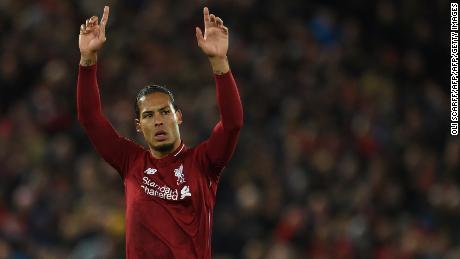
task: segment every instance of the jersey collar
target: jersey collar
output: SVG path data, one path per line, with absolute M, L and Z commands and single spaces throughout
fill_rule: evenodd
M 149 152 L 150 153 L 150 157 L 155 161 L 155 163 L 163 164 L 167 164 L 168 163 L 173 162 L 179 158 L 182 153 L 186 150 L 186 147 L 182 140 L 180 144 L 173 152 L 162 158 L 156 158 Z

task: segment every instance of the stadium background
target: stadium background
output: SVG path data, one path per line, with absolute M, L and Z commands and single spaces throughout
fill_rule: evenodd
M 230 28 L 230 60 L 232 69 L 238 81 L 245 109 L 245 124 L 235 156 L 225 171 L 218 193 L 213 239 L 213 258 L 273 258 L 376 258 L 460 258 L 460 140 L 449 135 L 448 53 L 449 49 L 449 1 L 336 1 L 270 0 L 172 1 L 110 0 L 111 10 L 107 32 L 108 40 L 98 60 L 104 112 L 123 135 L 142 141 L 134 130 L 132 101 L 137 90 L 149 83 L 163 84 L 173 89 L 184 114 L 182 135 L 188 145 L 193 145 L 207 137 L 217 118 L 214 87 L 209 64 L 196 45 L 194 27 L 202 23 L 201 9 L 206 3 Z M 26 259 L 33 258 L 124 258 L 124 211 L 123 186 L 118 175 L 98 157 L 76 120 L 75 105 L 76 74 L 79 57 L 77 37 L 80 24 L 91 15 L 101 15 L 104 1 L 16 0 L 1 0 L 0 8 L 0 258 Z

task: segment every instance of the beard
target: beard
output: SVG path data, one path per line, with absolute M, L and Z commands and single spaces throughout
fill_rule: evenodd
M 168 153 L 173 151 L 174 145 L 174 141 L 173 143 L 169 143 L 161 144 L 157 146 L 153 146 L 153 149 L 158 152 L 163 153 Z

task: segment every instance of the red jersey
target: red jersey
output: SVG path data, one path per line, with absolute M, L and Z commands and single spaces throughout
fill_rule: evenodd
M 217 187 L 222 170 L 230 159 L 234 151 L 243 119 L 242 107 L 238 91 L 231 72 L 221 75 L 215 75 L 217 98 L 221 117 L 208 139 L 194 148 L 188 148 L 182 143 L 173 153 L 161 159 L 155 159 L 147 149 L 119 135 L 103 115 L 101 107 L 96 75 L 96 65 L 87 67 L 80 66 L 77 87 L 77 106 L 78 118 L 98 153 L 112 166 L 118 171 L 123 179 L 126 203 L 126 259 L 165 258 L 211 258 L 211 235 L 214 203 L 215 204 Z

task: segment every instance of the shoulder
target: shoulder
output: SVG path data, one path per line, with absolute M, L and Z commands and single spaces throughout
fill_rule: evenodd
M 202 143 L 201 141 L 198 145 L 191 147 L 187 147 L 181 152 L 180 156 L 183 160 L 191 162 L 193 164 L 202 170 L 206 170 L 208 166 L 207 167 L 209 160 L 207 157 L 206 152 L 207 141 L 203 141 Z
M 193 147 L 188 147 L 184 150 L 183 155 L 185 156 L 192 157 L 196 158 L 195 157 L 203 154 L 206 149 L 206 147 L 208 143 L 208 141 L 204 141 Z
M 124 152 L 126 155 L 124 156 L 128 163 L 131 164 L 139 160 L 140 159 L 146 159 L 146 157 L 150 155 L 150 154 L 149 150 L 145 147 L 139 144 L 128 138 L 122 137 L 123 146 L 122 147 L 123 150 L 120 150 L 120 152 Z
M 122 137 L 123 141 L 125 145 L 124 146 L 129 150 L 126 150 L 135 153 L 143 153 L 148 152 L 148 149 L 132 140 L 128 138 L 124 137 Z
M 184 153 L 185 159 L 190 159 L 194 166 L 205 175 L 213 179 L 219 176 L 223 169 L 223 166 L 213 164 L 208 156 L 206 149 L 209 142 L 206 140 L 195 146 L 186 150 Z

